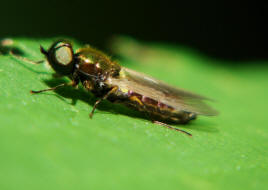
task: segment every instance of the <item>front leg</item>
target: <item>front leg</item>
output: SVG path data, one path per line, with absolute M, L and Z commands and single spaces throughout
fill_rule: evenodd
M 53 91 L 59 88 L 67 86 L 73 86 L 73 87 L 77 86 L 77 81 L 76 83 L 74 79 L 73 81 L 72 81 L 69 83 L 63 83 L 51 88 L 41 90 L 37 91 L 32 90 L 30 91 L 33 95 L 34 94 L 40 93 L 48 91 Z
M 116 92 L 118 89 L 117 85 L 116 87 L 114 87 L 106 94 L 101 98 L 95 102 L 95 103 L 91 112 L 89 116 L 91 117 L 89 118 L 92 118 L 95 110 L 98 104 L 102 101 L 108 98 L 111 94 Z

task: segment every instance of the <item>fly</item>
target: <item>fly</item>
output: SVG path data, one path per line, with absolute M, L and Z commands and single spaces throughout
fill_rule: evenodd
M 41 92 L 54 90 L 66 86 L 71 86 L 75 87 L 80 83 L 89 91 L 99 98 L 95 103 L 89 116 L 92 118 L 95 110 L 99 103 L 106 99 L 113 103 L 120 103 L 144 113 L 154 123 L 186 134 L 192 136 L 191 134 L 183 130 L 170 126 L 164 122 L 181 123 L 185 124 L 192 120 L 196 119 L 197 115 L 203 115 L 212 116 L 217 114 L 217 111 L 207 105 L 204 101 L 209 99 L 205 97 L 170 86 L 167 84 L 144 74 L 135 71 L 121 66 L 116 62 L 112 60 L 105 54 L 89 46 L 81 48 L 74 52 L 72 45 L 67 40 L 60 40 L 56 42 L 47 50 L 40 46 L 41 53 L 44 54 L 48 62 L 57 74 L 63 76 L 68 76 L 71 81 L 70 83 L 61 84 L 52 88 L 36 91 L 31 91 L 31 93 L 36 94 Z

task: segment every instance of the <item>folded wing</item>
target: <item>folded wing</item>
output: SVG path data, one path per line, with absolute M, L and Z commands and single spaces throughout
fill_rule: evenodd
M 117 85 L 121 89 L 126 89 L 140 94 L 170 106 L 178 110 L 183 110 L 188 112 L 192 112 L 197 114 L 211 116 L 216 115 L 219 113 L 204 102 L 210 100 L 203 96 L 198 95 L 184 90 L 173 87 L 161 81 L 155 79 L 149 76 L 132 70 L 127 68 L 122 67 L 121 73 L 121 77 L 117 78 L 110 79 L 110 83 L 113 85 Z

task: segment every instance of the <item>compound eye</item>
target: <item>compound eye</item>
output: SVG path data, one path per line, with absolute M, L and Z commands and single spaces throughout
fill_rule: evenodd
M 71 48 L 72 47 L 67 46 L 63 46 L 65 45 L 59 43 L 58 45 L 60 45 L 56 48 L 55 53 L 55 57 L 57 62 L 63 65 L 67 65 L 72 62 L 73 58 L 73 52 Z

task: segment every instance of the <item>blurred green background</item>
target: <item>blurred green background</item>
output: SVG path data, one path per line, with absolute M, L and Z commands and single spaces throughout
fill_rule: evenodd
M 96 98 L 83 90 L 81 86 L 77 89 L 67 88 L 38 95 L 31 95 L 28 91 L 48 88 L 69 79 L 52 78 L 53 71 L 46 64 L 34 65 L 16 59 L 7 54 L 6 47 L 0 47 L 0 189 L 165 189 L 267 189 L 268 165 L 268 124 L 266 111 L 268 94 L 267 59 L 267 43 L 264 6 L 253 4 L 247 1 L 232 3 L 221 1 L 215 3 L 208 1 L 200 3 L 191 1 L 174 4 L 163 3 L 135 2 L 77 1 L 70 2 L 58 1 L 11 1 L 2 3 L 0 15 L 2 19 L 0 34 L 1 38 L 10 37 L 14 40 L 13 46 L 19 49 L 24 57 L 34 60 L 43 60 L 39 50 L 40 43 L 47 48 L 59 36 L 65 36 L 73 41 L 76 49 L 87 42 L 104 50 L 122 65 L 150 75 L 170 84 L 216 99 L 210 104 L 221 112 L 217 117 L 200 117 L 189 125 L 177 126 L 193 134 L 193 138 L 161 127 L 144 120 L 140 114 L 124 107 L 104 102 L 99 106 L 93 119 L 89 119 L 88 115 Z M 122 34 L 132 37 L 120 36 Z

